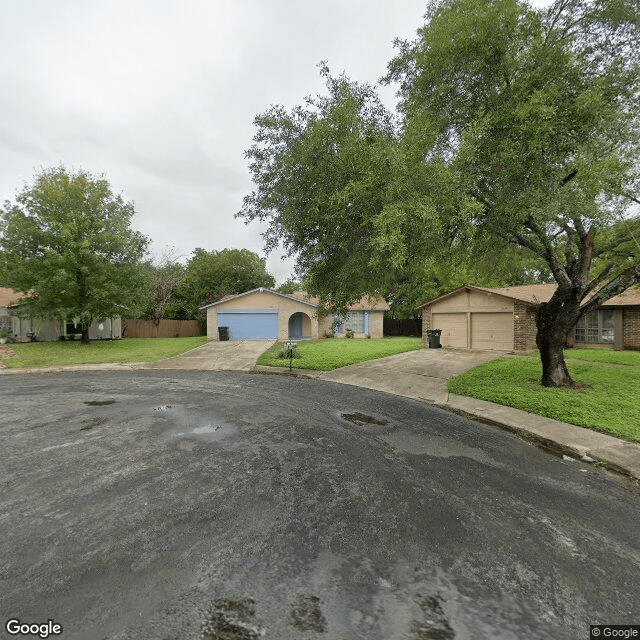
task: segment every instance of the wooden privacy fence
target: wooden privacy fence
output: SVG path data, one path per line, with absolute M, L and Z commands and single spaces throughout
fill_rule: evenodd
M 160 319 L 159 321 L 149 320 L 122 319 L 122 338 L 155 338 L 186 337 L 203 335 L 199 322 L 196 320 L 176 320 Z
M 395 319 L 384 317 L 383 324 L 383 331 L 385 336 L 420 336 L 422 333 L 422 321 L 420 318 L 414 319 Z

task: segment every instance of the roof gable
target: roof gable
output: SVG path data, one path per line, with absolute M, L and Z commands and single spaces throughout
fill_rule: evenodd
M 308 305 L 314 308 L 318 308 L 320 301 L 319 297 L 310 296 L 303 291 L 297 291 L 292 294 L 285 294 L 266 288 L 258 288 L 239 294 L 226 296 L 222 299 L 199 308 L 201 310 L 207 309 L 232 300 L 256 293 L 262 293 L 271 294 L 289 300 Z M 376 310 L 384 311 L 390 308 L 383 298 L 374 299 L 366 296 L 346 307 L 350 310 Z
M 28 296 L 28 294 L 14 291 L 13 289 L 2 287 L 0 287 L 0 307 L 8 307 L 18 302 L 22 299 Z
M 544 284 L 520 285 L 497 288 L 478 287 L 471 285 L 464 285 L 451 292 L 442 295 L 424 303 L 420 308 L 424 308 L 451 296 L 455 295 L 464 290 L 473 290 L 500 296 L 534 305 L 538 305 L 550 300 L 557 287 L 556 283 Z M 601 306 L 640 306 L 640 287 L 631 287 L 624 292 L 604 302 Z
M 316 303 L 296 297 L 292 295 L 280 293 L 271 289 L 261 287 L 244 292 L 240 294 L 226 296 L 215 302 L 199 307 L 200 311 L 206 309 L 240 298 L 257 293 L 269 294 L 308 305 L 315 308 L 319 305 Z

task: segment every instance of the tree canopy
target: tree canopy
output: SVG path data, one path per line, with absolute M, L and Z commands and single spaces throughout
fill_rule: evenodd
M 32 183 L 17 194 L 15 203 L 7 202 L 0 212 L 0 274 L 3 284 L 16 290 L 30 294 L 25 302 L 31 315 L 79 320 L 82 328 L 83 341 L 88 342 L 88 327 L 92 320 L 134 313 L 143 283 L 140 261 L 145 253 L 148 239 L 130 227 L 135 208 L 113 192 L 107 180 L 82 171 L 71 173 L 61 166 L 40 172 Z
M 633 215 L 633 204 L 638 202 L 639 162 L 640 26 L 637 2 L 630 0 L 559 0 L 546 10 L 536 10 L 514 0 L 447 0 L 431 4 L 426 23 L 413 43 L 400 43 L 400 53 L 390 64 L 389 80 L 399 81 L 405 139 L 433 175 L 446 174 L 455 188 L 452 213 L 460 224 L 526 249 L 546 262 L 558 286 L 553 298 L 541 306 L 537 318 L 537 342 L 543 359 L 543 384 L 572 384 L 561 354 L 568 333 L 582 315 L 640 280 L 640 255 L 628 236 L 629 254 L 620 261 L 613 252 L 599 251 L 597 238 L 617 223 L 617 233 L 630 233 L 637 222 L 619 223 Z
M 537 9 L 517 0 L 434 0 L 428 7 L 425 22 L 412 42 L 397 42 L 398 54 L 390 63 L 386 81 L 398 83 L 400 100 L 397 118 L 383 108 L 372 87 L 334 77 L 323 67 L 329 93 L 289 112 L 278 106 L 257 117 L 254 144 L 247 152 L 256 190 L 246 198 L 240 216 L 269 222 L 267 246 L 273 248 L 280 239 L 289 253 L 299 256 L 299 274 L 306 277 L 312 291 L 341 302 L 365 293 L 381 293 L 405 299 L 430 290 L 434 295 L 459 284 L 515 284 L 552 278 L 559 284 L 552 300 L 540 306 L 537 318 L 538 342 L 543 364 L 543 385 L 573 385 L 561 353 L 569 332 L 583 314 L 640 280 L 639 223 L 632 208 L 639 203 L 640 20 L 637 0 L 558 0 L 547 9 Z
M 307 290 L 340 307 L 366 294 L 390 298 L 395 313 L 408 318 L 426 298 L 437 295 L 472 278 L 478 284 L 499 284 L 518 270 L 517 280 L 546 269 L 513 248 L 509 253 L 490 252 L 466 230 L 437 213 L 436 198 L 446 187 L 441 183 L 434 194 L 429 174 L 414 161 L 393 115 L 384 108 L 373 87 L 341 77 L 333 78 L 324 64 L 320 66 L 328 92 L 289 111 L 275 106 L 256 118 L 254 144 L 247 152 L 256 190 L 245 198 L 239 217 L 270 222 L 265 237 L 267 250 L 273 250 L 282 242 L 288 255 L 297 256 L 297 271 Z
M 264 287 L 269 288 L 275 286 L 275 279 L 266 270 L 266 261 L 248 249 L 225 249 L 218 251 L 209 251 L 197 247 L 185 267 L 174 264 L 165 265 L 156 271 L 155 280 L 166 283 L 166 277 L 172 285 L 166 293 L 166 287 L 158 287 L 159 301 L 164 297 L 166 301 L 162 308 L 162 317 L 178 319 L 197 319 L 199 307 L 218 300 L 226 295 L 242 293 L 255 288 Z

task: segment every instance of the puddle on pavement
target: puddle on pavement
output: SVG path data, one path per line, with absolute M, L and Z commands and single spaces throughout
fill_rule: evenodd
M 389 421 L 385 419 L 376 418 L 360 412 L 356 412 L 352 413 L 341 413 L 342 418 L 359 426 L 372 425 L 388 425 Z
M 367 414 L 357 411 L 345 411 L 335 414 L 339 419 L 361 428 L 366 431 L 367 430 L 378 433 L 393 430 L 393 428 L 388 420 L 382 417 Z
M 116 402 L 113 398 L 108 400 L 99 400 L 85 401 L 84 404 L 90 406 L 102 406 L 114 404 Z
M 153 409 L 153 411 L 163 414 L 161 421 L 163 426 L 162 433 L 168 439 L 173 441 L 178 439 L 193 438 L 215 441 L 226 439 L 238 435 L 237 427 L 218 420 L 212 420 L 212 416 L 200 414 L 195 411 L 174 405 L 162 405 Z
M 198 427 L 192 429 L 192 433 L 197 434 L 201 434 L 214 433 L 223 427 L 220 425 L 204 425 L 206 426 Z

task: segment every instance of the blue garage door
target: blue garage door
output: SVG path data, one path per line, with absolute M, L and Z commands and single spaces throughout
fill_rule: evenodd
M 218 327 L 225 326 L 229 327 L 229 340 L 240 340 L 277 339 L 278 331 L 278 315 L 276 310 L 256 309 L 226 311 L 220 310 L 217 315 L 218 321 Z

